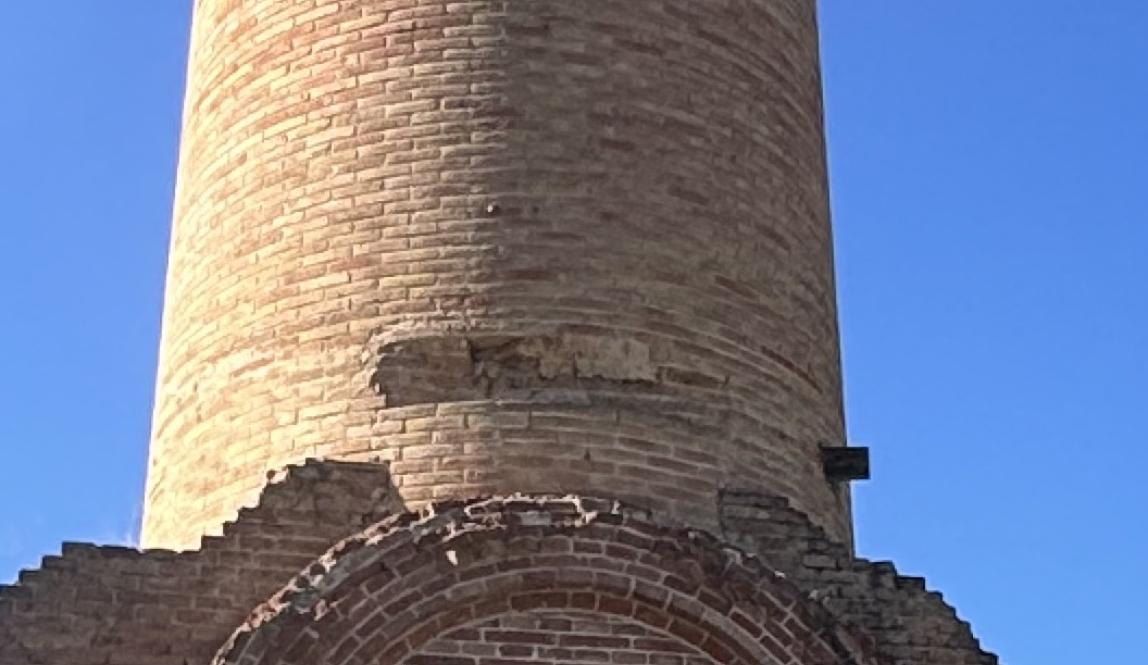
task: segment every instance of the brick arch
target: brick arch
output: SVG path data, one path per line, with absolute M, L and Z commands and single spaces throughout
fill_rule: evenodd
M 301 665 L 309 663 L 392 665 L 401 662 L 431 641 L 476 621 L 517 612 L 560 610 L 594 614 L 606 620 L 625 621 L 670 634 L 693 645 L 716 662 L 747 665 L 773 663 L 799 664 L 862 663 L 853 635 L 823 610 L 806 602 L 792 586 L 758 560 L 726 546 L 704 532 L 660 526 L 648 515 L 597 498 L 519 496 L 441 505 L 421 516 L 409 514 L 386 520 L 335 546 L 241 625 L 216 656 L 217 665 Z

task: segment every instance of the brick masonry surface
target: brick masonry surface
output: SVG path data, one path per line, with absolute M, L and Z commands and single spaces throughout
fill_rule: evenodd
M 517 496 L 438 505 L 421 514 L 400 513 L 387 517 L 394 489 L 377 465 L 311 461 L 274 478 L 255 508 L 245 509 L 223 536 L 205 539 L 201 550 L 179 553 L 73 544 L 10 587 L 0 587 L 0 665 L 197 665 L 216 664 L 401 663 L 456 665 L 575 662 L 635 663 L 697 665 L 704 663 L 931 665 L 995 665 L 997 659 L 983 652 L 963 621 L 918 579 L 897 576 L 891 566 L 852 559 L 780 496 L 725 496 L 723 540 L 602 498 Z
M 995 665 L 964 622 L 923 580 L 853 556 L 848 487 L 824 477 L 821 448 L 844 440 L 814 0 L 196 0 L 144 520 L 144 551 L 73 543 L 0 591 L 0 665 Z
M 159 550 L 146 551 L 75 543 L 64 544 L 62 555 L 45 557 L 40 570 L 24 571 L 15 586 L 0 586 L 0 665 L 203 665 L 247 615 L 334 543 L 383 518 L 389 512 L 387 475 L 374 465 L 311 464 L 280 475 L 263 491 L 259 507 L 242 511 L 239 521 L 228 525 L 223 536 L 205 539 L 198 550 L 181 553 Z
M 533 663 L 613 663 L 639 665 L 713 665 L 714 661 L 697 647 L 671 635 L 631 621 L 610 621 L 592 613 L 580 613 L 540 609 L 503 615 L 471 624 L 450 632 L 426 644 L 418 653 L 406 658 L 404 662 L 410 665 L 483 665 L 522 661 Z
M 850 549 L 835 541 L 782 498 L 758 493 L 724 493 L 720 503 L 723 539 L 760 556 L 804 592 L 838 617 L 864 629 L 874 639 L 879 662 L 966 665 L 997 665 L 997 657 L 983 650 L 967 622 L 961 620 L 939 592 L 927 590 L 924 578 L 900 575 L 891 561 L 874 562 L 854 557 Z
M 265 471 L 310 457 L 388 460 L 395 485 L 409 508 L 443 498 L 514 492 L 581 492 L 618 497 L 711 529 L 716 527 L 718 488 L 765 488 L 789 498 L 840 541 L 850 541 L 848 490 L 829 485 L 820 469 L 819 444 L 841 445 L 844 438 L 814 2 L 810 0 L 199 0 L 196 5 L 144 524 L 145 545 L 186 549 L 255 500 Z
M 339 543 L 254 614 L 216 655 L 217 665 L 312 663 L 387 665 L 430 656 L 423 649 L 464 629 L 525 612 L 554 611 L 595 615 L 600 622 L 623 627 L 635 623 L 663 633 L 720 663 L 870 663 L 862 638 L 819 606 L 803 603 L 797 588 L 756 559 L 729 548 L 703 532 L 658 524 L 652 515 L 593 497 L 515 496 L 439 505 L 421 517 L 404 513 Z M 581 641 L 594 636 L 580 631 Z M 488 636 L 506 640 L 506 633 Z

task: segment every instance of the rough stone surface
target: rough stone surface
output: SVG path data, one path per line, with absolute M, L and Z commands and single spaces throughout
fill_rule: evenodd
M 310 457 L 387 460 L 404 501 L 412 508 L 437 499 L 514 492 L 583 492 L 616 496 L 715 529 L 714 495 L 719 487 L 775 487 L 842 541 L 849 541 L 848 495 L 824 480 L 818 446 L 844 441 L 814 0 L 198 0 L 196 8 L 144 525 L 145 545 L 185 549 L 255 500 L 265 471 Z

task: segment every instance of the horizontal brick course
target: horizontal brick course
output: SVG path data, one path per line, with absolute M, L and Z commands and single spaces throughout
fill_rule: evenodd
M 480 621 L 437 638 L 423 646 L 420 652 L 405 659 L 406 665 L 510 665 L 518 663 L 544 664 L 575 663 L 615 663 L 619 665 L 712 665 L 714 661 L 698 647 L 681 641 L 675 637 L 636 622 L 604 620 L 600 615 L 567 611 L 536 610 L 532 612 L 511 613 Z

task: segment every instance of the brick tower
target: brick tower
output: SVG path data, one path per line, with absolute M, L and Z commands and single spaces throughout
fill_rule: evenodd
M 311 457 L 387 461 L 400 497 L 412 509 L 429 500 L 515 492 L 587 492 L 625 499 L 706 528 L 715 526 L 715 494 L 720 488 L 767 489 L 787 498 L 840 540 L 849 539 L 849 501 L 821 473 L 820 446 L 844 442 L 816 34 L 812 1 L 687 3 L 674 1 L 297 2 L 200 0 L 196 9 L 144 527 L 146 546 L 191 547 L 257 498 L 267 471 Z
M 0 595 L 0 663 L 138 663 L 509 665 L 606 662 L 639 665 L 882 663 L 992 664 L 948 606 L 918 580 L 853 557 L 848 481 L 856 451 L 845 445 L 814 0 L 196 0 L 144 519 L 143 552 L 72 544 Z

